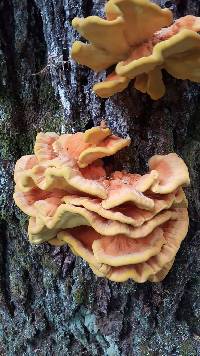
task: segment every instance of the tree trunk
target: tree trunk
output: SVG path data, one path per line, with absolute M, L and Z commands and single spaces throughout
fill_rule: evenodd
M 77 35 L 71 26 L 72 19 L 76 16 L 103 15 L 104 0 L 0 0 L 0 148 L 1 152 L 0 185 L 1 222 L 0 227 L 0 354 L 9 356 L 20 355 L 99 355 L 117 356 L 172 355 L 200 355 L 200 288 L 199 265 L 200 209 L 199 195 L 200 173 L 200 154 L 199 85 L 186 81 L 178 81 L 165 74 L 167 93 L 164 98 L 156 102 L 134 90 L 131 85 L 125 91 L 106 100 L 98 98 L 92 91 L 92 83 L 103 78 L 103 74 L 97 76 L 89 69 L 79 66 L 69 58 L 69 50 Z M 188 236 L 182 244 L 172 271 L 162 283 L 137 284 L 132 281 L 120 284 L 95 277 L 87 265 L 81 258 L 73 256 L 67 247 L 55 248 L 45 243 L 38 246 L 31 246 L 27 238 L 27 217 L 13 204 L 13 170 L 16 160 L 23 155 L 31 153 L 37 131 L 76 132 L 100 123 L 101 119 L 105 119 L 113 131 L 121 136 L 131 135 L 132 145 L 118 156 L 116 167 L 141 173 L 147 170 L 147 161 L 153 154 L 164 154 L 175 151 L 184 159 L 190 169 L 191 187 L 186 191 L 189 202 L 190 228 Z M 200 15 L 200 4 L 197 0 L 164 1 L 156 1 L 161 5 L 171 6 L 175 16 L 179 17 L 187 14 Z

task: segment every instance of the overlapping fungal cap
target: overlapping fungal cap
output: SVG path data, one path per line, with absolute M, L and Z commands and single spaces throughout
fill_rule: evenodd
M 123 139 L 113 135 L 103 122 L 99 127 L 92 128 L 84 133 L 57 135 L 53 133 L 41 133 L 37 135 L 34 150 L 34 155 L 24 156 L 16 164 L 14 176 L 16 185 L 14 199 L 19 208 L 30 217 L 28 231 L 29 239 L 32 244 L 39 244 L 48 241 L 51 245 L 58 246 L 68 244 L 74 254 L 80 256 L 89 263 L 91 268 L 97 276 L 105 277 L 113 281 L 122 282 L 129 278 L 141 283 L 147 281 L 157 282 L 163 279 L 170 270 L 182 240 L 186 237 L 188 226 L 187 201 L 182 187 L 189 184 L 189 177 L 188 170 L 183 160 L 174 153 L 163 156 L 157 155 L 149 160 L 149 172 L 143 175 L 117 171 L 107 175 L 110 168 L 105 166 L 101 158 L 113 154 L 130 143 L 130 139 Z
M 134 79 L 134 87 L 141 92 L 149 94 L 153 100 L 157 100 L 165 94 L 165 86 L 162 79 L 162 69 L 164 69 L 174 77 L 183 80 L 188 79 L 195 82 L 200 82 L 200 71 L 198 70 L 200 63 L 200 37 L 197 32 L 200 31 L 200 18 L 188 15 L 177 20 L 173 23 L 173 19 L 172 12 L 168 9 L 162 9 L 157 5 L 147 0 L 109 0 L 105 6 L 106 20 L 96 16 L 92 16 L 85 18 L 75 18 L 72 22 L 73 27 L 90 43 L 85 43 L 78 41 L 74 42 L 71 52 L 72 58 L 76 60 L 79 64 L 85 65 L 97 72 L 104 70 L 114 64 L 116 64 L 115 71 L 107 77 L 105 81 L 94 85 L 93 90 L 101 97 L 109 97 L 116 93 L 124 90 L 132 79 Z

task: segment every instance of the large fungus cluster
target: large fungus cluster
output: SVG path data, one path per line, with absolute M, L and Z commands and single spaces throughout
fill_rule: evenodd
M 164 69 L 175 78 L 184 80 L 188 79 L 195 82 L 200 82 L 200 35 L 196 32 L 200 31 L 200 17 L 197 17 L 188 15 L 177 20 L 173 23 L 173 17 L 172 12 L 168 9 L 162 9 L 157 5 L 147 0 L 109 0 L 105 6 L 106 20 L 96 16 L 92 16 L 85 18 L 75 18 L 72 22 L 73 27 L 90 43 L 85 43 L 77 41 L 73 44 L 71 55 L 80 64 L 85 65 L 97 72 L 104 70 L 113 65 L 116 65 L 114 72 L 109 75 L 104 82 L 96 84 L 93 88 L 97 95 L 101 97 L 108 97 L 125 89 L 128 85 L 130 81 L 134 79 L 134 87 L 144 93 L 148 93 L 152 99 L 156 100 L 162 97 L 165 93 L 165 87 L 162 77 L 162 69 Z
M 116 136 L 104 124 L 88 130 L 84 133 L 58 135 L 54 133 L 38 133 L 33 155 L 25 156 L 17 161 L 14 176 L 16 185 L 14 200 L 21 210 L 30 216 L 28 232 L 31 244 L 39 244 L 47 241 L 52 245 L 59 246 L 65 244 L 69 245 L 73 253 L 80 256 L 87 261 L 96 275 L 105 277 L 113 281 L 123 282 L 129 278 L 141 283 L 149 280 L 155 282 L 162 280 L 170 269 L 182 241 L 187 234 L 188 224 L 187 201 L 182 187 L 189 184 L 189 177 L 188 170 L 183 160 L 174 153 L 166 155 L 156 155 L 149 160 L 149 172 L 144 175 L 116 171 L 110 174 L 101 158 L 112 155 L 130 143 L 130 139 L 123 139 Z

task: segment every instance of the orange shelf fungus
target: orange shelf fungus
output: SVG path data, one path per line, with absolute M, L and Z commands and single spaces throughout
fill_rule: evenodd
M 188 15 L 173 22 L 173 17 L 172 12 L 168 9 L 162 9 L 157 5 L 147 0 L 109 0 L 105 6 L 106 20 L 96 16 L 92 16 L 85 18 L 76 18 L 72 21 L 72 25 L 89 43 L 86 44 L 79 41 L 74 42 L 71 52 L 71 57 L 80 64 L 85 65 L 95 71 L 98 72 L 106 69 L 112 65 L 116 65 L 115 71 L 108 76 L 105 81 L 94 85 L 93 90 L 101 97 L 106 98 L 124 90 L 128 86 L 130 81 L 134 80 L 134 87 L 143 93 L 149 94 L 152 99 L 156 100 L 162 97 L 165 93 L 165 87 L 162 77 L 162 70 L 164 69 L 175 78 L 184 80 L 188 79 L 195 82 L 200 82 L 200 71 L 198 70 L 200 62 L 200 35 L 197 34 L 200 30 L 200 17 Z
M 41 133 L 37 135 L 34 150 L 35 155 L 24 156 L 16 163 L 14 177 L 16 185 L 14 196 L 15 202 L 20 209 L 30 217 L 28 231 L 29 239 L 32 244 L 38 244 L 47 242 L 53 246 L 60 246 L 67 244 L 75 255 L 82 257 L 90 266 L 96 275 L 118 282 L 123 282 L 130 278 L 137 282 L 141 283 L 146 281 L 159 282 L 165 277 L 171 268 L 180 245 L 187 233 L 188 225 L 187 201 L 182 187 L 187 186 L 190 182 L 188 170 L 183 160 L 174 153 L 166 155 L 156 155 L 149 160 L 149 172 L 143 175 L 118 171 L 107 174 L 108 169 L 101 158 L 115 153 L 129 144 L 130 140 L 116 137 L 103 122 L 101 126 L 95 127 L 83 133 L 59 135 L 52 133 Z

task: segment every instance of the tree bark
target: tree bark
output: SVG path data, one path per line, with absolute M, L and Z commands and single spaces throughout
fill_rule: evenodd
M 1 153 L 0 180 L 0 205 L 0 355 L 54 355 L 58 356 L 73 355 L 143 356 L 148 355 L 200 355 L 200 292 L 199 261 L 200 213 L 199 191 L 200 177 L 200 154 L 199 85 L 186 81 L 179 81 L 165 74 L 167 93 L 161 100 L 154 102 L 148 97 L 135 91 L 131 85 L 125 91 L 106 100 L 98 98 L 92 91 L 92 84 L 103 77 L 105 73 L 97 75 L 85 67 L 79 66 L 69 58 L 69 49 L 77 36 L 70 23 L 75 16 L 103 15 L 104 0 L 0 0 L 0 149 Z M 191 187 L 186 191 L 189 202 L 190 228 L 187 238 L 182 244 L 172 271 L 162 283 L 146 283 L 142 285 L 130 281 L 120 284 L 95 277 L 87 265 L 81 258 L 73 256 L 67 247 L 55 248 L 48 245 L 31 246 L 27 238 L 27 217 L 13 204 L 13 170 L 16 160 L 23 155 L 31 153 L 37 131 L 76 132 L 100 123 L 102 119 L 106 120 L 113 131 L 122 136 L 130 135 L 133 144 L 113 162 L 115 167 L 141 173 L 147 171 L 147 161 L 153 154 L 165 154 L 175 151 L 184 159 L 190 169 Z M 176 18 L 188 14 L 200 16 L 200 3 L 195 0 L 157 1 L 160 5 L 170 6 Z

